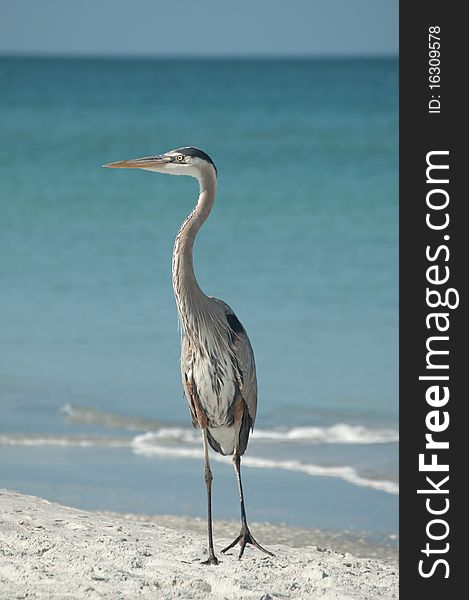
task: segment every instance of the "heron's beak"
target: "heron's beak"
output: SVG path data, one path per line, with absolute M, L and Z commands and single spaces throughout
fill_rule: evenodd
M 157 156 L 152 156 L 126 160 L 114 162 L 103 165 L 103 167 L 108 168 L 138 168 L 147 169 L 152 168 L 157 169 L 165 166 L 172 161 L 171 156 L 162 155 Z

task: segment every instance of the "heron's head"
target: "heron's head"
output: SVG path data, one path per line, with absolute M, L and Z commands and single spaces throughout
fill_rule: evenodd
M 203 151 L 194 147 L 184 147 L 169 151 L 164 154 L 120 161 L 102 165 L 108 168 L 136 168 L 151 171 L 165 173 L 172 175 L 183 175 L 195 177 L 200 180 L 209 174 L 216 177 L 217 173 L 215 165 L 210 157 Z

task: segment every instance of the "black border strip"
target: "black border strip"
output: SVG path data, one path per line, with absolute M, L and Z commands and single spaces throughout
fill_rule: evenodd
M 464 48 L 468 38 L 462 14 L 463 3 L 429 1 L 424 3 L 400 2 L 400 421 L 401 425 L 400 464 L 401 475 L 400 518 L 401 527 L 400 598 L 446 599 L 459 597 L 465 589 L 462 570 L 464 529 L 461 506 L 467 504 L 461 488 L 466 467 L 458 470 L 456 458 L 468 456 L 468 449 L 462 447 L 464 421 L 463 408 L 469 398 L 462 379 L 469 367 L 469 355 L 463 322 L 467 286 L 469 250 L 466 243 L 469 233 L 463 214 L 468 194 L 462 187 L 465 170 L 463 162 L 468 151 L 462 141 L 468 120 L 462 107 L 465 102 L 463 90 L 469 69 L 461 57 L 469 54 Z M 428 36 L 432 31 L 439 39 L 440 88 L 430 89 L 430 71 L 430 45 L 437 39 Z M 431 308 L 428 303 L 438 304 L 438 296 L 434 294 L 427 298 L 427 288 L 439 291 L 443 300 L 448 289 L 453 288 L 448 297 L 450 305 L 459 297 L 459 306 L 454 308 L 439 306 Z M 449 472 L 419 470 L 419 454 L 424 454 L 423 462 L 428 465 L 433 459 L 440 465 L 449 465 Z M 434 440 L 448 442 L 449 448 L 425 449 L 429 432 Z M 427 159 L 434 164 L 448 165 L 449 169 L 430 169 L 427 182 Z M 429 101 L 439 99 L 441 112 L 429 112 Z M 426 221 L 428 213 L 431 224 L 441 225 L 450 219 L 445 229 L 432 229 Z M 419 377 L 449 376 L 448 380 L 419 379 Z M 429 279 L 443 280 L 449 272 L 448 282 L 430 284 Z M 431 350 L 445 350 L 449 354 L 429 354 L 428 343 Z M 440 210 L 426 204 L 445 204 L 448 197 L 448 205 Z M 444 387 L 448 388 L 449 400 L 443 403 Z M 446 313 L 447 317 L 428 317 L 432 313 Z M 438 111 L 438 102 L 432 102 L 431 108 Z M 437 320 L 442 329 L 447 326 L 447 331 L 438 331 Z M 436 385 L 432 395 L 427 389 Z M 416 493 L 420 489 L 431 491 L 427 493 Z M 432 151 L 449 152 L 429 155 Z

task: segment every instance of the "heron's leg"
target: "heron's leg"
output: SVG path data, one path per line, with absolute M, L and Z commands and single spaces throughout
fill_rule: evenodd
M 205 466 L 205 480 L 207 492 L 207 505 L 208 509 L 207 514 L 208 536 L 209 558 L 205 561 L 201 564 L 214 565 L 218 565 L 219 562 L 214 553 L 213 543 L 212 526 L 211 487 L 213 478 L 210 466 L 208 447 L 207 433 L 206 428 L 202 428 L 204 452 Z
M 236 474 L 240 498 L 241 514 L 241 530 L 239 536 L 228 546 L 222 550 L 223 554 L 239 543 L 241 547 L 239 557 L 240 560 L 243 555 L 244 551 L 247 544 L 250 544 L 265 553 L 271 556 L 275 555 L 264 548 L 255 540 L 250 531 L 247 524 L 243 488 L 241 478 L 241 459 L 237 449 L 236 449 L 232 459 Z

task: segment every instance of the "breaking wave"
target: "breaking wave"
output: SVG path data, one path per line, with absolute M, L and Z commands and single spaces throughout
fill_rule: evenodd
M 244 467 L 270 469 L 279 469 L 298 472 L 313 476 L 336 477 L 354 485 L 366 487 L 386 492 L 392 494 L 399 494 L 399 488 L 396 482 L 377 480 L 363 477 L 353 468 L 349 466 L 325 466 L 303 463 L 297 460 L 276 460 L 247 456 L 243 456 L 243 463 Z M 155 442 L 158 438 L 152 433 L 147 433 L 135 437 L 133 441 L 134 451 L 141 454 L 203 459 L 203 449 L 171 447 L 161 445 Z M 232 458 L 213 453 L 210 459 L 220 462 L 230 463 Z
M 75 447 L 85 447 L 128 448 L 132 447 L 132 439 L 95 436 L 50 434 L 52 435 L 18 434 L 0 434 L 0 446 L 52 446 Z
M 125 448 L 138 454 L 194 459 L 203 459 L 200 431 L 168 422 L 128 417 L 77 405 L 65 404 L 60 411 L 67 418 L 78 423 L 99 425 L 119 431 L 118 435 L 88 434 L 0 434 L 0 446 L 20 446 L 69 447 L 84 448 L 88 447 Z M 273 456 L 274 446 L 289 446 L 288 453 L 304 457 L 304 444 L 318 445 L 323 444 L 352 445 L 385 444 L 398 442 L 398 429 L 342 423 L 336 423 L 328 426 L 299 426 L 288 428 L 256 428 L 251 436 L 260 450 L 262 444 L 270 446 L 263 448 L 269 457 L 256 457 L 250 453 L 242 458 L 245 467 L 267 469 L 279 469 L 301 473 L 311 476 L 334 477 L 354 485 L 366 487 L 392 494 L 398 494 L 398 484 L 379 475 L 375 478 L 362 474 L 351 465 L 338 466 L 311 464 L 295 458 L 284 458 L 281 451 Z M 229 463 L 230 458 L 213 453 L 212 460 Z M 345 463 L 349 462 L 346 453 L 343 457 Z M 255 445 L 250 449 L 255 452 Z
M 195 439 L 200 445 L 200 436 L 192 437 L 194 433 L 181 429 L 180 437 L 174 438 L 175 432 L 172 428 L 170 435 L 173 441 L 179 441 L 189 433 L 191 434 L 186 440 L 189 444 L 178 446 L 170 443 L 164 446 L 163 440 L 168 441 L 168 432 L 163 431 L 145 433 L 132 437 L 125 438 L 97 436 L 65 435 L 5 434 L 0 434 L 0 446 L 25 446 L 88 447 L 127 448 L 138 454 L 164 456 L 176 458 L 203 459 L 203 452 L 201 447 L 195 447 L 191 444 Z M 392 494 L 398 494 L 399 488 L 397 483 L 390 481 L 374 479 L 360 475 L 357 470 L 350 466 L 327 466 L 304 463 L 298 460 L 267 459 L 248 455 L 243 457 L 243 465 L 250 468 L 277 469 L 297 472 L 312 476 L 335 477 L 354 485 L 371 488 Z M 210 460 L 227 463 L 231 461 L 230 457 L 223 456 L 213 453 Z
M 399 435 L 397 429 L 341 423 L 337 423 L 329 426 L 309 426 L 293 427 L 289 429 L 269 429 L 255 428 L 252 434 L 252 438 L 259 441 L 296 442 L 322 444 L 378 444 L 399 442 Z M 73 421 L 98 424 L 110 427 L 123 428 L 132 431 L 153 431 L 155 439 L 180 441 L 187 443 L 198 443 L 200 439 L 200 432 L 188 427 L 183 427 L 154 420 L 133 418 L 70 404 L 62 406 L 61 412 Z

